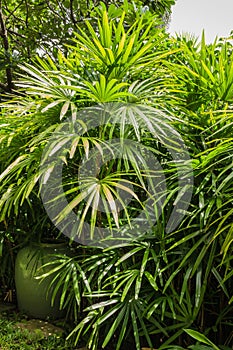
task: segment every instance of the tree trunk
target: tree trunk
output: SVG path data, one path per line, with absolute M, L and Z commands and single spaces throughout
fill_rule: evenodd
M 0 83 L 0 88 L 8 92 L 12 92 L 13 86 L 12 78 L 11 63 L 11 57 L 9 48 L 9 44 L 5 22 L 4 17 L 2 10 L 2 1 L 0 0 L 0 35 L 2 39 L 5 57 L 6 63 L 6 78 L 7 82 L 6 84 Z

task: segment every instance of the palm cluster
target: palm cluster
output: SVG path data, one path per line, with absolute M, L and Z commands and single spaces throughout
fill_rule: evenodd
M 76 324 L 70 336 L 74 343 L 85 341 L 88 348 L 125 349 L 130 343 L 138 350 L 144 345 L 153 348 L 180 348 L 190 345 L 190 338 L 184 330 L 190 328 L 203 332 L 219 344 L 229 346 L 232 339 L 232 218 L 233 214 L 232 151 L 233 147 L 232 130 L 233 71 L 232 46 L 228 41 L 217 40 L 208 46 L 203 35 L 200 45 L 188 37 L 171 38 L 157 25 L 156 18 L 149 13 L 140 14 L 133 24 L 129 25 L 127 10 L 112 7 L 108 10 L 103 6 L 96 11 L 96 17 L 78 30 L 66 57 L 61 51 L 56 58 L 38 58 L 36 62 L 21 66 L 21 76 L 17 83 L 21 95 L 11 96 L 1 105 L 0 158 L 0 222 L 4 227 L 16 226 L 24 232 L 35 227 L 46 235 L 51 228 L 50 219 L 60 228 L 68 230 L 71 239 L 81 241 L 83 231 L 88 239 L 88 245 L 76 245 L 74 258 L 59 256 L 49 265 L 54 266 L 51 273 L 57 272 L 52 283 L 55 287 L 53 299 L 60 287 L 62 291 L 60 303 Z M 142 211 L 146 213 L 144 220 L 150 220 L 151 211 L 157 220 L 146 230 L 135 220 Z M 98 247 L 98 229 L 109 231 L 108 246 Z M 94 171 L 78 177 L 83 160 L 94 165 Z M 62 166 L 62 190 L 54 179 L 54 172 L 59 161 Z M 167 230 L 175 206 L 177 208 L 176 225 L 173 230 Z M 149 172 L 152 154 L 159 161 L 161 168 Z M 73 224 L 71 212 L 80 216 L 78 224 Z M 180 150 L 177 135 L 184 141 L 185 148 Z M 188 200 L 184 196 L 191 188 L 193 193 Z M 43 205 L 42 198 L 46 208 L 53 216 L 49 219 Z M 143 151 L 138 151 L 134 144 L 143 145 Z M 61 210 L 55 204 L 65 202 Z M 157 196 L 150 192 L 151 187 L 156 190 Z M 128 204 L 123 194 L 131 197 Z M 174 161 L 175 155 L 184 162 Z M 180 183 L 177 174 L 185 178 Z M 147 196 L 153 200 L 147 206 Z M 152 182 L 160 174 L 160 181 Z M 14 232 L 16 242 L 19 235 Z

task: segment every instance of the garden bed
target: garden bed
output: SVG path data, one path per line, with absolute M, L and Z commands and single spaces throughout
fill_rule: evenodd
M 44 349 L 48 350 L 57 349 L 64 349 L 68 350 L 73 348 L 69 346 L 65 340 L 66 330 L 61 326 L 61 321 L 57 321 L 56 324 L 36 319 L 31 319 L 17 312 L 16 306 L 13 304 L 0 302 L 0 350 L 5 350 L 20 349 L 24 350 L 31 349 L 33 343 L 33 349 Z

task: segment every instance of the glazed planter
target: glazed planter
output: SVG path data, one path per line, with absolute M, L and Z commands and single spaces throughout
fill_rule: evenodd
M 34 243 L 29 246 L 22 248 L 17 254 L 15 266 L 15 278 L 17 302 L 19 311 L 23 312 L 32 317 L 43 319 L 56 319 L 64 317 L 64 310 L 59 310 L 59 291 L 58 293 L 53 306 L 51 306 L 51 301 L 53 290 L 51 287 L 48 293 L 49 286 L 55 275 L 52 275 L 42 280 L 37 278 L 41 274 L 49 272 L 50 267 L 42 268 L 40 267 L 54 259 L 50 254 L 60 254 L 69 255 L 69 249 L 66 243 Z

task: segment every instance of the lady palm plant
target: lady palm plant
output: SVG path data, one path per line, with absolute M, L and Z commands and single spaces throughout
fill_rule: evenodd
M 62 173 L 63 193 L 57 191 L 57 183 L 52 181 L 48 189 L 57 193 L 47 205 L 53 207 L 54 201 L 61 201 L 66 197 L 70 201 L 62 210 L 56 211 L 53 218 L 58 226 L 73 211 L 81 217 L 80 223 L 70 237 L 83 232 L 86 221 L 90 224 L 89 237 L 94 238 L 95 228 L 109 228 L 117 231 L 126 224 L 130 234 L 130 224 L 140 211 L 151 211 L 145 204 L 145 198 L 154 175 L 148 172 L 148 150 L 162 163 L 167 187 L 167 198 L 163 199 L 163 190 L 152 208 L 156 216 L 157 203 L 161 203 L 161 214 L 152 230 L 144 235 L 121 237 L 117 245 L 103 249 L 87 247 L 77 247 L 77 255 L 71 258 L 60 256 L 53 262 L 56 275 L 51 283 L 55 285 L 53 300 L 58 289 L 62 288 L 61 306 L 75 311 L 75 327 L 71 335 L 77 343 L 85 337 L 88 348 L 95 350 L 99 347 L 121 349 L 128 342 L 139 350 L 144 343 L 151 347 L 167 348 L 173 343 L 181 343 L 184 329 L 197 326 L 202 330 L 206 326 L 211 333 L 212 328 L 229 330 L 232 322 L 230 314 L 232 307 L 229 303 L 231 295 L 232 191 L 232 137 L 231 85 L 228 65 L 231 56 L 229 44 L 214 43 L 215 47 L 206 45 L 203 40 L 200 51 L 182 39 L 173 51 L 167 48 L 173 44 L 162 40 L 167 37 L 160 28 L 153 28 L 153 17 L 144 14 L 130 27 L 124 24 L 128 13 L 114 12 L 112 7 L 107 12 L 104 8 L 98 12 L 95 26 L 87 22 L 85 31 L 81 28 L 75 36 L 75 44 L 69 47 L 68 58 L 60 53 L 56 59 L 38 59 L 37 63 L 22 67 L 21 81 L 17 83 L 25 94 L 13 98 L 2 105 L 1 153 L 2 157 L 0 181 L 0 220 L 5 220 L 13 215 L 17 218 L 21 211 L 35 213 L 40 194 L 39 180 L 46 184 L 50 179 L 58 158 L 66 165 Z M 194 174 L 194 194 L 188 210 L 176 230 L 168 234 L 165 230 L 175 202 L 179 202 L 180 185 L 177 180 L 177 168 L 171 158 L 172 151 L 178 152 L 176 143 L 172 142 L 177 130 L 183 136 L 191 157 Z M 144 158 L 128 144 L 125 148 L 118 147 L 125 155 L 130 154 L 130 161 L 123 157 L 103 158 L 106 150 L 113 154 L 118 152 L 114 139 L 140 142 L 144 147 Z M 100 163 L 98 177 L 87 174 L 77 180 L 80 162 L 89 159 L 97 168 Z M 169 138 L 161 132 L 161 113 L 143 113 L 140 104 L 163 109 L 169 116 L 162 115 Z M 105 113 L 105 123 L 90 129 L 88 123 L 95 122 Z M 121 191 L 131 196 L 130 205 L 124 204 Z M 219 312 L 215 301 L 221 299 L 220 315 L 214 319 L 214 314 Z M 119 203 L 124 208 L 120 211 L 116 209 Z M 85 107 L 85 119 L 80 118 Z M 10 151 L 10 156 L 5 153 L 6 146 Z M 94 116 L 94 120 L 87 120 L 87 116 Z M 106 211 L 97 210 L 102 206 Z
M 131 113 L 131 127 L 127 123 L 127 118 L 119 120 L 102 128 L 71 137 L 67 132 L 63 132 L 67 125 L 66 117 L 76 118 L 80 109 L 84 107 L 91 107 L 94 103 L 125 102 L 147 100 L 155 104 L 159 99 L 154 91 L 150 80 L 143 82 L 144 75 L 151 69 L 156 77 L 158 67 L 169 52 L 161 52 L 160 38 L 164 35 L 160 29 L 153 30 L 153 21 L 148 22 L 146 16 L 138 19 L 127 31 L 124 26 L 124 12 L 116 19 L 109 19 L 108 13 L 104 9 L 98 22 L 98 35 L 87 21 L 87 33 L 80 29 L 75 43 L 68 58 L 59 53 L 57 62 L 49 58 L 45 60 L 39 59 L 36 65 L 26 65 L 22 68 L 21 81 L 16 84 L 26 92 L 22 97 L 16 96 L 2 105 L 2 117 L 5 122 L 7 116 L 7 124 L 2 127 L 1 154 L 7 145 L 11 150 L 11 157 L 5 157 L 0 178 L 1 183 L 0 188 L 1 195 L 0 206 L 2 221 L 14 215 L 18 216 L 22 210 L 25 218 L 32 211 L 37 218 L 37 203 L 39 196 L 39 179 L 47 181 L 52 171 L 53 164 L 47 165 L 46 160 L 62 148 L 65 155 L 59 154 L 69 166 L 64 172 L 64 194 L 70 198 L 70 205 L 58 214 L 57 223 L 69 214 L 70 209 L 81 211 L 81 224 L 78 228 L 78 232 L 82 231 L 85 220 L 90 220 L 90 235 L 92 239 L 95 226 L 99 224 L 117 228 L 126 222 L 130 227 L 130 216 L 140 211 L 143 206 L 143 196 L 147 189 L 145 183 L 147 160 L 139 160 L 134 150 L 128 148 L 124 151 L 130 153 L 131 163 L 125 160 L 109 162 L 102 168 L 101 183 L 92 177 L 81 184 L 75 182 L 75 172 L 76 166 L 84 156 L 89 157 L 89 150 L 95 145 L 101 153 L 104 149 L 106 139 L 117 137 L 122 140 L 127 137 L 135 141 L 143 141 L 145 146 L 151 151 L 151 133 L 159 130 L 158 119 L 148 114 L 140 120 L 140 112 L 136 117 Z M 125 271 L 123 278 L 117 275 L 119 267 L 110 270 L 107 264 L 98 269 L 98 264 L 83 256 L 82 261 L 60 257 L 59 264 L 55 268 L 59 278 L 52 281 L 57 284 L 56 293 L 60 285 L 64 286 L 60 305 L 81 312 L 83 305 L 89 307 L 93 315 L 87 318 L 91 323 L 87 325 L 87 332 L 92 323 L 97 321 L 95 332 L 90 334 L 89 345 L 94 349 L 99 345 L 99 328 L 111 319 L 114 312 L 120 313 L 111 329 L 109 335 L 105 334 L 104 345 L 108 344 L 116 332 L 121 329 L 117 349 L 127 337 L 126 326 L 132 322 L 136 346 L 139 350 L 140 344 L 141 326 L 145 333 L 147 341 L 152 345 L 149 334 L 146 330 L 147 320 L 141 319 L 138 324 L 137 318 L 143 313 L 144 305 L 139 298 L 146 260 L 154 252 L 147 249 L 144 254 L 143 264 L 136 266 L 134 270 Z M 109 296 L 111 300 L 101 301 L 91 308 L 81 297 L 83 292 L 88 293 L 87 300 L 93 300 L 93 287 L 96 283 L 96 275 L 99 271 L 99 286 L 100 290 L 98 298 Z M 120 298 L 114 279 L 119 280 L 124 288 L 124 294 L 136 284 L 135 294 L 130 292 L 129 297 Z M 131 195 L 133 199 L 130 207 L 125 206 L 117 190 L 123 190 Z M 100 198 L 105 206 L 107 215 L 101 217 L 97 209 Z M 99 250 L 95 257 L 104 262 L 106 254 Z M 116 210 L 117 201 L 123 205 L 123 211 L 120 216 Z M 147 276 L 148 282 L 154 286 L 152 276 L 148 270 Z M 162 332 L 162 327 L 157 320 L 152 319 L 152 325 L 158 325 Z M 140 244 L 138 249 L 133 249 L 129 256 L 141 251 Z M 150 127 L 150 132 L 145 132 L 142 122 Z M 122 327 L 120 323 L 125 312 L 127 317 Z M 110 256 L 117 264 L 118 258 L 111 252 Z M 113 305 L 115 311 L 109 310 L 109 305 Z M 163 89 L 162 83 L 158 89 L 160 93 Z M 117 299 L 113 302 L 112 298 L 116 293 Z M 167 123 L 171 122 L 172 118 L 166 118 Z M 81 128 L 87 129 L 86 125 L 81 124 Z M 105 316 L 104 305 L 108 309 Z M 43 150 L 45 157 L 41 161 Z M 72 198 L 72 193 L 79 194 Z M 141 81 L 137 81 L 142 73 Z M 86 264 L 88 270 L 83 269 Z M 128 185 L 133 186 L 133 191 Z M 45 216 L 45 221 L 50 220 Z
M 199 295 L 202 300 L 200 306 L 210 292 L 208 284 L 214 287 L 217 283 L 219 288 L 213 298 L 222 298 L 223 302 L 221 308 L 229 315 L 231 308 L 228 304 L 231 298 L 231 291 L 232 286 L 229 274 L 231 270 L 232 240 L 231 222 L 232 218 L 232 177 L 231 173 L 232 163 L 232 137 L 231 133 L 232 127 L 232 86 L 231 65 L 232 45 L 228 42 L 216 41 L 210 45 L 206 45 L 203 36 L 200 48 L 191 43 L 184 40 L 184 55 L 183 62 L 180 55 L 176 73 L 177 80 L 180 80 L 180 93 L 188 98 L 184 100 L 183 118 L 189 122 L 182 126 L 177 125 L 190 147 L 189 151 L 193 159 L 194 177 L 195 183 L 193 199 L 190 208 L 190 214 L 185 218 L 183 231 L 186 237 L 175 243 L 169 250 L 184 244 L 188 247 L 185 242 L 191 238 L 192 246 L 170 278 L 167 285 L 171 283 L 174 277 L 179 275 L 184 262 L 191 261 L 193 253 L 193 267 L 188 268 L 184 287 L 189 279 L 199 275 L 200 291 Z M 223 320 L 223 313 L 219 310 L 218 326 Z M 214 309 L 210 302 L 210 308 L 212 313 Z M 203 276 L 203 266 L 207 267 Z M 206 321 L 208 325 L 208 317 L 205 313 Z
M 104 149 L 104 141 L 110 137 L 127 138 L 143 142 L 148 149 L 161 155 L 161 151 L 151 148 L 152 139 L 150 134 L 159 130 L 159 119 L 153 116 L 138 113 L 137 117 L 131 114 L 131 126 L 127 126 L 127 118 L 120 120 L 120 113 L 118 117 L 119 121 L 108 125 L 102 130 L 87 132 L 80 137 L 74 136 L 67 150 L 66 144 L 71 135 L 62 134 L 66 124 L 66 117 L 76 118 L 78 111 L 83 107 L 91 107 L 94 103 L 143 101 L 147 100 L 155 106 L 160 104 L 161 94 L 164 88 L 159 79 L 157 92 L 153 90 L 152 82 L 162 70 L 160 66 L 164 58 L 172 52 L 163 51 L 160 41 L 164 34 L 160 29 L 153 30 L 154 18 L 152 16 L 149 24 L 147 16 L 138 19 L 127 31 L 124 26 L 124 12 L 116 19 L 109 19 L 108 13 L 104 9 L 98 22 L 98 35 L 87 21 L 87 33 L 81 30 L 76 36 L 76 45 L 71 48 L 70 56 L 66 58 L 60 53 L 56 62 L 49 58 L 45 60 L 38 59 L 37 65 L 25 65 L 22 69 L 21 81 L 17 84 L 27 93 L 21 97 L 16 97 L 2 105 L 2 116 L 4 123 L 7 115 L 7 123 L 2 129 L 1 155 L 3 154 L 6 146 L 11 148 L 11 158 L 5 156 L 1 176 L 1 198 L 0 205 L 2 221 L 12 215 L 19 216 L 21 207 L 24 212 L 36 212 L 35 204 L 39 197 L 39 178 L 47 179 L 51 171 L 46 162 L 40 166 L 42 153 L 51 135 L 56 135 L 45 152 L 49 158 L 61 148 L 68 152 L 67 162 L 71 165 L 64 173 L 65 195 L 69 196 L 74 192 L 78 192 L 77 196 L 69 201 L 72 207 L 82 211 L 82 223 L 90 218 L 91 227 L 90 234 L 93 235 L 93 229 L 100 219 L 100 224 L 115 228 L 126 222 L 130 226 L 130 216 L 142 209 L 143 194 L 148 190 L 145 185 L 146 167 L 146 159 L 140 161 L 130 148 L 125 150 L 131 154 L 131 163 L 124 161 L 109 162 L 103 170 L 101 186 L 92 179 L 82 185 L 75 183 L 73 169 L 83 156 L 87 156 L 92 145 L 96 145 L 100 152 Z M 124 325 L 121 329 L 118 348 L 126 337 L 126 325 L 132 321 L 135 334 L 136 348 L 140 347 L 140 328 L 146 330 L 147 321 L 142 319 L 138 324 L 137 317 L 144 311 L 139 296 L 146 260 L 154 251 L 145 250 L 143 264 L 135 267 L 134 271 L 125 272 L 124 279 L 117 276 L 119 269 L 109 272 L 107 278 L 112 272 L 115 277 L 105 281 L 103 286 L 100 278 L 100 298 L 107 293 L 101 290 L 109 285 L 113 290 L 113 296 L 116 293 L 114 279 L 121 280 L 124 287 L 124 294 L 136 283 L 135 296 L 132 292 L 132 307 L 128 308 L 128 296 L 126 300 L 118 297 L 116 311 L 120 312 L 120 318 L 125 312 L 131 316 L 126 317 Z M 89 277 L 78 262 L 74 265 L 71 259 L 59 265 L 61 272 L 59 283 L 64 283 L 63 296 L 60 302 L 63 307 L 67 290 L 72 290 L 75 295 L 66 301 L 70 305 L 76 302 L 80 309 L 82 292 L 76 276 L 78 271 L 83 282 L 82 287 L 91 294 Z M 124 206 L 121 218 L 115 209 L 117 200 L 124 204 L 117 190 L 122 189 L 131 194 L 133 199 L 130 207 Z M 107 208 L 105 217 L 100 217 L 94 205 L 100 197 Z M 91 333 L 90 345 L 93 349 L 99 344 L 98 333 Z M 119 317 L 118 321 L 104 341 L 106 345 L 118 329 Z M 68 215 L 69 206 L 60 213 L 58 220 Z M 153 72 L 151 80 L 142 81 L 149 71 Z M 152 276 L 148 270 L 147 279 L 154 286 Z M 95 276 L 98 270 L 90 268 L 91 277 Z M 145 332 L 148 343 L 152 344 L 149 333 Z M 106 307 L 113 304 L 111 299 L 106 301 Z M 105 320 L 109 320 L 111 312 L 107 311 Z M 99 314 L 99 306 L 95 306 L 93 310 Z M 68 273 L 64 282 L 64 268 Z M 149 126 L 149 132 L 144 131 L 145 125 Z M 153 320 L 152 324 L 159 325 L 158 320 Z M 169 124 L 173 119 L 164 117 Z M 134 186 L 133 191 L 126 184 Z M 86 202 L 82 200 L 87 192 Z M 101 318 L 101 325 L 107 323 Z M 98 260 L 103 253 L 98 252 Z M 107 273 L 110 268 L 104 267 Z M 89 267 L 89 259 L 85 262 Z M 88 185 L 91 190 L 87 193 Z M 79 270 L 74 270 L 75 265 Z M 104 278 L 106 273 L 102 272 Z M 26 73 L 27 77 L 22 76 Z
M 232 103 L 233 89 L 233 77 L 232 54 L 232 45 L 231 40 L 216 38 L 214 42 L 208 45 L 205 43 L 205 33 L 203 32 L 201 41 L 199 44 L 194 38 L 178 37 L 174 43 L 176 47 L 182 47 L 181 53 L 177 55 L 177 59 L 173 59 L 172 69 L 174 73 L 174 79 L 178 78 L 180 86 L 180 92 L 185 92 L 185 97 L 184 102 L 187 107 L 194 112 L 199 109 L 202 105 L 206 108 L 214 110 L 221 109 L 228 104 Z
M 140 336 L 144 336 L 149 346 L 158 346 L 162 349 L 169 348 L 172 343 L 179 340 L 184 328 L 197 325 L 201 329 L 213 337 L 212 328 L 217 329 L 218 341 L 230 345 L 232 328 L 231 305 L 232 274 L 231 270 L 232 258 L 232 155 L 232 114 L 230 102 L 228 107 L 224 103 L 224 96 L 218 97 L 219 88 L 205 97 L 199 106 L 198 93 L 195 110 L 188 102 L 186 107 L 180 97 L 180 112 L 184 117 L 183 123 L 174 121 L 189 147 L 193 163 L 195 185 L 193 198 L 190 204 L 189 211 L 176 232 L 165 235 L 164 221 L 157 225 L 153 237 L 143 237 L 142 247 L 138 241 L 132 244 L 132 248 L 126 245 L 120 245 L 112 252 L 117 260 L 104 258 L 102 261 L 98 255 L 90 259 L 93 268 L 102 267 L 104 272 L 100 274 L 98 287 L 91 293 L 84 291 L 84 296 L 98 299 L 97 303 L 92 303 L 84 310 L 88 313 L 72 332 L 77 342 L 82 334 L 89 334 L 88 347 L 97 347 L 99 335 L 103 336 L 102 345 L 106 347 L 115 336 L 118 340 L 115 348 L 120 349 L 128 335 L 127 331 L 129 321 L 135 337 L 136 348 L 140 349 Z M 194 84 L 192 72 L 186 85 L 182 82 L 183 72 L 189 70 L 181 65 L 170 66 L 177 69 L 177 80 L 181 79 L 179 90 L 173 92 L 175 96 L 181 94 L 186 95 L 190 94 L 189 85 Z M 220 71 L 221 61 L 216 54 L 214 65 Z M 196 60 L 197 67 L 201 58 L 197 53 Z M 184 50 L 185 64 L 187 64 L 187 51 Z M 164 341 L 160 346 L 157 336 Z M 206 46 L 206 51 L 212 47 Z M 192 53 L 190 60 L 194 59 Z M 202 52 L 204 47 L 202 41 Z
M 98 23 L 98 36 L 91 25 L 87 21 L 87 34 L 80 29 L 81 34 L 77 34 L 76 45 L 72 47 L 71 55 L 67 60 L 60 52 L 57 63 L 49 58 L 45 60 L 38 59 L 37 66 L 27 65 L 20 68 L 28 75 L 16 84 L 26 91 L 26 95 L 7 102 L 2 106 L 3 116 L 8 115 L 8 125 L 2 129 L 2 153 L 6 145 L 12 148 L 12 157 L 4 160 L 5 168 L 1 175 L 1 190 L 3 194 L 0 204 L 2 220 L 13 212 L 17 215 L 19 207 L 26 202 L 30 205 L 30 199 L 33 194 L 38 195 L 38 181 L 42 175 L 47 176 L 50 170 L 45 167 L 39 167 L 43 149 L 56 128 L 58 133 L 62 133 L 65 117 L 70 116 L 74 119 L 80 108 L 98 103 L 103 103 L 115 101 L 127 101 L 131 99 L 137 99 L 137 91 L 140 99 L 141 89 L 137 89 L 137 84 L 130 85 L 130 81 L 140 68 L 152 67 L 170 53 L 158 53 L 155 49 L 158 43 L 157 34 L 151 35 L 152 21 L 148 24 L 141 18 L 136 22 L 125 33 L 124 24 L 125 13 L 120 14 L 119 21 L 109 20 L 107 12 L 104 8 Z M 76 147 L 81 154 L 74 161 L 79 161 L 83 154 L 87 155 L 90 144 L 101 144 L 106 136 L 107 132 L 105 129 L 105 134 L 87 134 L 80 138 L 73 137 L 71 148 L 74 154 Z M 64 137 L 51 143 L 53 151 L 48 151 L 49 156 L 67 143 Z M 112 135 L 122 137 L 125 126 L 121 121 L 120 126 L 122 131 L 116 133 L 117 127 L 111 133 Z M 102 193 L 106 199 L 108 187 L 104 187 Z M 133 129 L 139 139 L 137 124 Z M 17 129 L 12 133 L 7 130 L 13 126 Z M 117 179 L 111 178 L 107 181 L 113 181 L 115 187 Z M 118 176 L 124 176 L 121 170 Z M 110 196 L 106 201 L 110 205 Z M 77 198 L 77 204 L 82 201 Z M 74 190 L 81 190 L 77 186 Z M 158 33 L 163 34 L 158 28 Z M 145 88 L 149 87 L 146 83 Z

